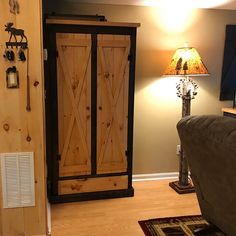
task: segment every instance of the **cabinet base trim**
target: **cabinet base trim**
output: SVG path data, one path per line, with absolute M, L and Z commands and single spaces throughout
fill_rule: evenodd
M 79 201 L 95 200 L 117 198 L 126 197 L 130 197 L 134 196 L 134 190 L 132 186 L 131 188 L 130 188 L 123 190 L 106 191 L 87 193 L 74 194 L 55 196 L 48 196 L 49 200 L 49 202 L 53 204 L 56 203 L 65 203 Z

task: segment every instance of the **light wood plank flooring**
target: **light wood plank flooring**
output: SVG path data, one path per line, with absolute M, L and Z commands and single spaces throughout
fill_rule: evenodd
M 198 203 L 194 193 L 190 194 L 180 195 L 178 194 L 168 186 L 169 180 L 161 180 L 159 181 L 154 181 L 134 182 L 133 186 L 135 190 L 135 196 L 130 198 L 125 198 L 91 201 L 72 203 L 52 205 L 52 236 L 139 236 L 144 235 L 141 230 L 138 224 L 138 220 L 153 218 L 175 216 L 200 214 Z

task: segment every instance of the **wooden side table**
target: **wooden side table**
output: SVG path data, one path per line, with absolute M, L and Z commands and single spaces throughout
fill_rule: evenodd
M 223 115 L 226 116 L 233 118 L 235 118 L 236 120 L 236 108 L 222 108 Z

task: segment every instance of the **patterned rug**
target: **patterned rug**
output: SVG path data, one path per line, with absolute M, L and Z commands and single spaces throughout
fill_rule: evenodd
M 196 232 L 209 226 L 209 223 L 202 218 L 202 217 L 198 215 L 199 216 L 187 216 L 175 217 L 167 218 L 151 219 L 147 220 L 139 221 L 139 223 L 145 235 L 146 236 L 192 236 L 196 235 Z M 219 229 L 215 228 L 214 229 L 204 235 L 211 236 L 220 236 L 224 235 Z

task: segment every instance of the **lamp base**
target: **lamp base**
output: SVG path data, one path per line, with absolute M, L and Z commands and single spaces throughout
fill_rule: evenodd
M 170 182 L 169 185 L 172 189 L 174 189 L 177 193 L 182 194 L 192 193 L 195 192 L 194 186 L 190 183 L 187 185 L 180 185 L 179 181 L 173 181 L 175 182 Z

